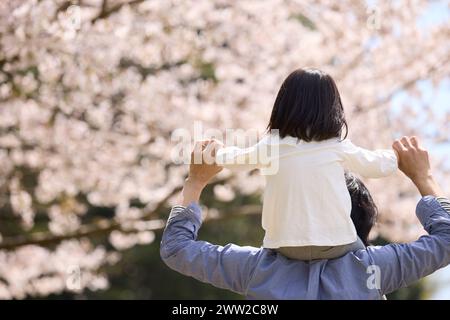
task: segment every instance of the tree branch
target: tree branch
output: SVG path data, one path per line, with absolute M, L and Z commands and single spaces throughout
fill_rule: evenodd
M 98 15 L 91 20 L 91 23 L 94 23 L 99 20 L 104 19 L 108 17 L 112 14 L 120 10 L 123 6 L 128 5 L 136 5 L 146 0 L 133 0 L 126 2 L 120 3 L 109 8 L 108 8 L 107 4 L 107 0 L 103 0 L 102 4 L 101 9 Z
M 152 66 L 146 67 L 133 60 L 126 58 L 122 58 L 119 63 L 119 68 L 122 69 L 131 68 L 135 68 L 141 75 L 144 80 L 148 75 L 152 75 L 157 73 L 161 71 L 164 71 L 172 69 L 180 66 L 188 62 L 185 60 L 181 60 L 174 62 L 169 63 L 165 63 L 160 66 Z
M 53 245 L 66 240 L 77 239 L 88 237 L 92 237 L 105 236 L 113 231 L 119 231 L 125 233 L 133 233 L 145 231 L 154 231 L 164 229 L 166 221 L 159 219 L 144 221 L 134 221 L 121 223 L 104 219 L 92 224 L 81 227 L 75 232 L 64 235 L 55 235 L 48 233 L 35 233 L 28 237 L 24 236 L 9 238 L 5 238 L 0 245 L 0 250 L 13 250 L 21 246 L 30 245 L 46 246 Z M 236 209 L 231 209 L 214 216 L 210 215 L 205 217 L 204 222 L 230 219 L 239 216 L 248 216 L 260 214 L 262 209 L 261 205 L 246 205 Z
M 376 109 L 382 106 L 386 103 L 390 101 L 395 95 L 414 86 L 417 82 L 424 79 L 424 76 L 418 76 L 404 82 L 404 83 L 400 85 L 385 96 L 378 100 L 374 103 L 364 108 L 361 108 L 360 113 L 367 112 Z M 441 63 L 431 65 L 425 74 L 430 74 L 438 71 L 439 67 L 446 64 L 450 61 L 449 56 L 446 60 Z
M 83 238 L 88 237 L 93 237 L 104 236 L 116 230 L 126 233 L 133 233 L 143 231 L 148 231 L 162 229 L 166 223 L 163 220 L 153 219 L 154 214 L 163 210 L 167 204 L 167 201 L 182 190 L 183 184 L 172 190 L 169 194 L 164 197 L 154 209 L 150 210 L 141 217 L 142 220 L 121 222 L 110 219 L 102 219 L 92 223 L 81 226 L 77 231 L 62 235 L 55 235 L 48 232 L 38 232 L 30 234 L 4 238 L 0 245 L 0 250 L 13 250 L 19 247 L 27 245 L 32 245 L 47 246 L 54 245 L 66 240 Z M 237 212 L 244 215 L 253 210 L 260 210 L 260 206 L 257 208 L 253 207 L 243 206 Z M 214 181 L 214 184 L 223 183 L 227 179 L 223 179 Z M 224 215 L 230 215 L 226 213 Z M 237 214 L 233 213 L 233 216 Z

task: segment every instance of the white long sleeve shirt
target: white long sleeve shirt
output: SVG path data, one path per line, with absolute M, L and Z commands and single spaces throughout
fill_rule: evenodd
M 357 234 L 351 219 L 351 201 L 344 175 L 345 169 L 367 178 L 378 178 L 387 176 L 397 171 L 397 158 L 394 152 L 390 150 L 369 151 L 356 146 L 349 140 L 332 139 L 318 142 L 305 142 L 293 137 L 280 138 L 275 135 L 267 135 L 255 145 L 249 148 L 226 147 L 219 150 L 216 156 L 217 163 L 229 169 L 250 169 L 259 168 L 266 179 L 266 184 L 263 203 L 262 224 L 265 234 L 263 246 L 267 248 L 276 248 L 290 246 L 336 246 L 356 242 Z

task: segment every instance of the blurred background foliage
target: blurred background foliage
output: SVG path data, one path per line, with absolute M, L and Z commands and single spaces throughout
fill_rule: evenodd
M 448 77 L 448 1 L 415 1 L 379 2 L 376 7 L 383 22 L 379 28 L 371 22 L 376 17 L 364 1 L 282 1 L 261 1 L 45 0 L 0 1 L 0 139 L 0 241 L 13 244 L 0 252 L 0 296 L 9 298 L 44 297 L 50 293 L 65 290 L 67 268 L 77 263 L 83 267 L 83 292 L 54 294 L 49 298 L 86 299 L 237 299 L 241 297 L 178 274 L 164 266 L 158 254 L 162 230 L 147 234 L 148 245 L 137 245 L 123 251 L 120 246 L 128 240 L 113 241 L 109 230 L 96 229 L 87 237 L 77 233 L 83 227 L 119 220 L 145 222 L 157 222 L 168 217 L 170 198 L 178 193 L 186 167 L 175 165 L 169 151 L 171 133 L 180 128 L 190 129 L 193 121 L 203 121 L 208 128 L 264 128 L 271 103 L 282 79 L 294 67 L 312 65 L 324 67 L 334 75 L 346 100 L 346 110 L 355 140 L 368 147 L 387 146 L 396 135 L 421 134 L 436 156 L 440 153 L 448 157 L 450 113 L 447 94 L 437 101 L 427 98 L 437 96 L 432 89 Z M 247 176 L 223 181 L 237 195 L 229 202 L 219 201 L 211 185 L 203 195 L 202 203 L 224 215 L 219 219 L 206 222 L 200 232 L 199 238 L 218 244 L 260 245 L 263 237 L 259 214 L 261 185 Z M 417 238 L 416 230 L 421 231 L 413 214 L 416 193 L 405 178 L 399 176 L 368 185 L 374 195 L 378 195 L 384 235 L 392 241 L 408 241 Z M 425 280 L 389 295 L 389 299 L 422 299 L 430 297 Z M 449 181 L 450 169 L 445 157 L 437 165 L 443 182 Z M 115 263 L 106 258 L 109 254 L 90 254 L 97 248 L 122 258 Z M 243 187 L 253 185 L 252 196 L 243 196 Z M 251 215 L 236 215 L 247 206 L 253 206 Z M 43 244 L 38 241 L 44 233 L 53 241 Z M 57 240 L 68 234 L 69 241 Z M 375 244 L 385 244 L 380 237 Z

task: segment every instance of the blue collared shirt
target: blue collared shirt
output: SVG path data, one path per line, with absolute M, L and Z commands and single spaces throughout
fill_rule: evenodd
M 416 210 L 417 217 L 429 235 L 423 236 L 415 242 L 404 244 L 392 244 L 384 246 L 372 246 L 349 253 L 340 258 L 331 260 L 301 261 L 291 260 L 271 249 L 259 248 L 230 244 L 222 246 L 196 240 L 198 231 L 201 225 L 201 208 L 196 204 L 192 204 L 186 208 L 177 206 L 172 209 L 161 243 L 160 253 L 164 262 L 172 269 L 203 282 L 244 295 L 251 299 L 350 299 L 381 300 L 384 295 L 410 284 L 450 264 L 450 216 L 438 200 L 434 197 L 429 196 L 421 199 Z

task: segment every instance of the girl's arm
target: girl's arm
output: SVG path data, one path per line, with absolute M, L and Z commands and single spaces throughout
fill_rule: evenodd
M 262 140 L 255 145 L 248 148 L 241 148 L 233 146 L 229 147 L 225 147 L 218 150 L 216 156 L 216 163 L 221 166 L 233 170 L 246 170 L 259 169 L 266 168 L 270 166 L 270 162 L 271 154 L 273 151 L 273 147 Z
M 379 178 L 388 176 L 394 173 L 398 167 L 398 162 L 396 154 L 393 150 L 378 150 L 372 151 L 356 146 L 349 140 L 344 140 L 342 143 L 343 159 L 344 167 L 352 172 L 356 173 L 366 178 Z

